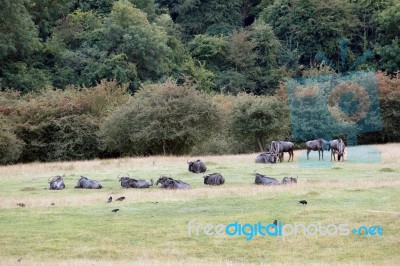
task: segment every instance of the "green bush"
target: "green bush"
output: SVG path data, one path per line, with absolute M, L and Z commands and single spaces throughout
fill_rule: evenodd
M 289 118 L 287 105 L 283 102 L 277 100 L 277 98 L 270 96 L 256 96 L 245 94 L 238 95 L 230 117 L 230 129 L 233 135 L 241 145 L 237 147 L 240 152 L 253 152 L 256 150 L 264 150 L 266 144 L 273 139 L 287 138 L 290 132 L 289 129 Z
M 104 151 L 125 155 L 175 154 L 185 154 L 189 153 L 193 145 L 204 140 L 212 134 L 218 127 L 219 118 L 217 110 L 215 106 L 212 102 L 210 96 L 195 89 L 191 83 L 185 83 L 179 86 L 175 81 L 168 80 L 161 84 L 156 84 L 146 85 L 136 93 L 133 100 L 127 106 L 123 106 L 115 110 L 106 120 L 102 125 L 100 131 Z
M 5 164 L 17 162 L 21 154 L 24 144 L 16 135 L 14 132 L 14 128 L 11 123 L 3 114 L 0 114 L 0 164 Z
M 129 99 L 126 86 L 119 86 L 114 82 L 102 82 L 95 87 L 88 89 L 80 89 L 72 87 L 68 88 L 64 91 L 47 89 L 37 93 L 30 93 L 22 96 L 15 109 L 13 115 L 16 126 L 16 133 L 19 138 L 25 142 L 25 147 L 21 155 L 20 160 L 25 162 L 36 161 L 52 161 L 86 159 L 91 159 L 99 156 L 100 152 L 98 140 L 98 132 L 101 122 L 110 110 L 123 103 Z

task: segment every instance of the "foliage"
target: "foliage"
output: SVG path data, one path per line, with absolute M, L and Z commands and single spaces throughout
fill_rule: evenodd
M 278 138 L 284 138 L 288 136 L 289 132 L 289 124 L 287 107 L 273 97 L 269 96 L 253 96 L 245 94 L 238 95 L 232 111 L 230 123 L 230 129 L 235 137 L 250 146 L 253 150 L 257 147 L 262 151 L 268 141 Z
M 314 56 L 319 52 L 323 53 L 336 63 L 340 58 L 337 49 L 338 42 L 342 39 L 346 39 L 352 42 L 360 26 L 359 20 L 354 13 L 353 6 L 346 0 L 336 0 L 327 2 L 322 0 L 308 0 L 304 1 L 296 0 L 277 0 L 261 12 L 260 18 L 271 25 L 277 37 L 291 50 L 298 49 L 301 55 L 300 64 L 310 64 L 313 60 Z
M 11 115 L 20 97 L 19 93 L 9 90 L 5 91 L 0 91 L 0 164 L 5 164 L 14 163 L 18 161 L 24 147 L 24 142 L 18 138 L 15 131 L 14 117 Z
M 23 95 L 14 105 L 10 116 L 15 124 L 15 133 L 18 138 L 22 140 L 25 144 L 20 160 L 25 162 L 32 161 L 52 161 L 65 160 L 88 159 L 98 157 L 100 153 L 97 134 L 99 126 L 103 118 L 114 106 L 122 104 L 126 101 L 126 87 L 120 87 L 114 82 L 103 82 L 91 89 L 77 90 L 73 86 L 63 91 L 56 91 L 49 89 L 40 92 Z
M 9 57 L 18 58 L 24 58 L 39 48 L 40 45 L 35 25 L 26 9 L 24 0 L 2 0 L 0 3 L 0 45 L 0 60 L 3 60 Z
M 187 38 L 200 34 L 221 35 L 219 34 L 226 35 L 238 28 L 242 25 L 243 17 L 242 19 L 241 8 L 242 1 L 234 0 L 212 1 L 202 0 L 198 1 L 188 0 L 176 2 L 171 10 L 172 14 L 175 18 L 175 22 L 182 26 L 184 34 Z
M 115 110 L 106 120 L 101 126 L 100 132 L 104 145 L 106 151 L 123 155 L 127 155 L 172 154 L 181 154 L 188 153 L 193 145 L 206 139 L 218 126 L 219 117 L 215 106 L 213 105 L 209 96 L 196 90 L 190 83 L 186 83 L 179 85 L 172 80 L 168 80 L 161 84 L 153 84 L 145 85 L 136 93 L 132 102 Z
M 389 6 L 377 14 L 377 20 L 378 44 L 375 48 L 376 53 L 379 55 L 379 64 L 381 69 L 390 73 L 394 73 L 400 69 L 400 37 L 399 39 L 400 31 L 400 3 L 398 2 L 395 4 Z
M 379 136 L 377 140 L 381 142 L 400 142 L 400 130 L 399 132 L 400 124 L 400 79 L 399 74 L 392 77 L 381 72 L 377 74 L 378 85 L 380 96 L 380 105 L 382 117 L 383 129 Z

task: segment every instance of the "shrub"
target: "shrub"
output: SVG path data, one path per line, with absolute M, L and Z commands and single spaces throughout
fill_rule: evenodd
M 256 96 L 245 94 L 241 94 L 237 96 L 236 102 L 232 110 L 230 121 L 230 129 L 234 137 L 238 140 L 241 145 L 239 152 L 246 152 L 255 151 L 256 149 L 263 150 L 266 144 L 273 139 L 289 137 L 289 123 L 288 108 L 284 102 L 279 102 L 275 97 L 269 96 Z
M 85 159 L 90 159 L 99 156 L 100 152 L 98 140 L 98 135 L 99 126 L 108 112 L 117 105 L 123 104 L 129 98 L 126 92 L 126 86 L 119 86 L 114 82 L 102 82 L 95 87 L 88 89 L 79 89 L 72 87 L 68 88 L 64 91 L 47 89 L 40 92 L 30 93 L 22 96 L 15 109 L 13 114 L 16 125 L 16 135 L 26 143 L 25 147 L 21 156 L 20 160 L 25 162 L 34 161 L 51 161 Z
M 161 84 L 154 84 L 146 85 L 136 93 L 133 100 L 127 106 L 123 106 L 115 110 L 106 120 L 102 125 L 100 130 L 104 151 L 126 155 L 175 154 L 182 154 L 189 153 L 191 148 L 194 144 L 202 141 L 211 135 L 214 130 L 218 130 L 218 123 L 219 119 L 217 110 L 209 95 L 196 90 L 193 85 L 187 82 L 179 86 L 175 81 L 169 80 Z
M 4 115 L 0 114 L 0 164 L 5 164 L 17 162 L 21 154 L 24 144 L 16 135 L 14 132 L 14 128 L 11 123 Z

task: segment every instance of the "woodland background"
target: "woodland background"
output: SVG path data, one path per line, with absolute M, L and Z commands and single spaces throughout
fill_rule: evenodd
M 5 164 L 20 162 L 73 160 L 127 156 L 144 156 L 158 154 L 194 155 L 205 154 L 229 154 L 259 151 L 272 139 L 291 139 L 290 122 L 285 83 L 290 78 L 309 77 L 365 69 L 376 73 L 383 130 L 358 136 L 359 143 L 400 142 L 400 0 L 301 0 L 223 0 L 219 1 L 191 0 L 1 0 L 0 7 L 0 163 Z M 312 137 L 315 128 L 305 128 Z M 296 139 L 298 146 L 304 141 Z

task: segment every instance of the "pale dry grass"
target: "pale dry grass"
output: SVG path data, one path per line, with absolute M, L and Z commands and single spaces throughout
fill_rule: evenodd
M 227 182 L 223 187 L 195 186 L 192 190 L 174 191 L 154 187 L 144 190 L 122 189 L 117 182 L 108 181 L 111 186 L 98 190 L 78 190 L 71 187 L 61 191 L 42 191 L 38 189 L 21 193 L 19 183 L 10 188 L 8 196 L 0 195 L 0 209 L 21 208 L 15 204 L 22 202 L 26 204 L 26 208 L 33 207 L 46 207 L 51 208 L 66 207 L 100 206 L 105 204 L 108 197 L 126 196 L 124 205 L 147 202 L 181 202 L 199 199 L 215 199 L 231 197 L 273 199 L 287 194 L 294 195 L 306 195 L 311 191 L 326 192 L 325 197 L 331 197 L 330 190 L 340 189 L 366 191 L 380 187 L 400 189 L 400 179 L 398 175 L 400 168 L 400 144 L 374 145 L 381 153 L 382 162 L 378 164 L 354 164 L 346 162 L 333 162 L 333 169 L 299 169 L 298 158 L 304 150 L 295 151 L 295 163 L 285 163 L 272 165 L 254 164 L 255 154 L 216 156 L 200 156 L 213 171 L 213 167 L 221 167 L 233 175 L 235 182 Z M 171 172 L 178 174 L 187 172 L 186 160 L 198 158 L 167 156 L 148 157 L 69 162 L 45 163 L 35 163 L 0 167 L 0 181 L 14 179 L 23 184 L 26 180 L 33 181 L 39 180 L 47 186 L 46 180 L 54 175 L 65 174 L 71 180 L 80 175 L 99 176 L 103 179 L 114 180 L 118 176 L 137 171 L 141 173 L 149 172 L 154 173 Z M 163 254 L 155 247 L 148 245 L 145 250 L 134 253 L 138 255 L 131 258 L 123 257 L 113 261 L 111 255 L 104 260 L 85 258 L 63 261 L 43 260 L 27 257 L 18 262 L 17 258 L 5 258 L 0 256 L 0 265 L 144 265 L 260 265 L 230 261 L 231 257 L 217 259 L 185 257 L 185 250 L 172 240 Z M 254 186 L 254 178 L 250 175 L 255 171 L 281 177 L 285 173 L 293 173 L 300 176 L 297 185 L 277 186 Z M 317 243 L 306 238 L 291 238 L 275 244 L 281 246 L 277 253 L 282 255 L 280 261 L 272 265 L 299 265 L 296 260 L 300 255 L 288 257 L 288 246 L 295 252 L 295 247 L 306 247 Z M 370 207 L 363 211 L 372 217 L 400 217 L 399 209 L 393 204 L 378 208 Z M 343 265 L 337 257 L 337 248 L 324 249 L 325 262 L 331 261 L 330 265 Z M 370 265 L 365 259 L 355 256 L 354 259 L 345 259 L 345 265 Z M 387 265 L 399 265 L 400 256 L 393 256 L 381 263 Z M 385 244 L 399 245 L 395 234 L 394 236 L 385 236 Z M 332 239 L 318 239 L 318 245 L 323 247 L 333 244 Z M 334 244 L 345 247 L 349 244 L 344 238 L 339 238 Z M 202 175 L 192 175 L 188 178 L 200 184 Z M 334 221 L 342 222 L 343 217 L 338 214 Z M 260 247 L 267 248 L 260 238 L 253 241 L 260 241 Z M 107 250 L 108 246 L 104 243 L 100 250 Z M 308 263 L 312 265 L 329 265 L 322 263 Z M 390 172 L 379 171 L 384 168 Z M 267 261 L 261 265 L 269 265 Z M 88 246 L 88 252 L 93 248 Z M 234 172 L 245 169 L 239 173 Z M 375 220 L 367 221 L 373 223 Z
M 364 189 L 382 186 L 388 186 L 400 188 L 400 179 L 395 177 L 381 178 L 376 171 L 382 166 L 374 164 L 362 164 L 358 165 L 344 162 L 334 162 L 333 166 L 340 168 L 342 172 L 348 169 L 372 170 L 366 173 L 364 178 L 349 179 L 323 178 L 306 179 L 309 173 L 318 173 L 318 169 L 304 170 L 299 170 L 296 160 L 303 150 L 296 150 L 295 155 L 295 162 L 272 165 L 254 164 L 254 159 L 257 154 L 251 154 L 216 156 L 201 156 L 200 158 L 210 165 L 224 165 L 228 167 L 254 167 L 254 171 L 260 170 L 260 174 L 272 170 L 296 173 L 300 171 L 299 183 L 294 186 L 256 186 L 251 179 L 252 170 L 245 175 L 249 176 L 248 182 L 231 185 L 216 187 L 201 186 L 185 191 L 170 191 L 155 187 L 147 190 L 121 189 L 95 190 L 83 193 L 68 193 L 68 191 L 49 191 L 45 197 L 32 197 L 28 195 L 16 198 L 0 196 L 0 208 L 20 208 L 15 204 L 22 202 L 29 206 L 45 207 L 51 204 L 67 206 L 84 206 L 106 201 L 109 196 L 125 196 L 128 202 L 173 201 L 182 201 L 196 199 L 225 197 L 230 195 L 235 196 L 252 196 L 278 193 L 289 190 L 293 193 L 301 194 L 312 188 L 355 188 Z M 61 172 L 71 176 L 78 176 L 82 173 L 100 173 L 104 177 L 109 177 L 111 180 L 126 173 L 145 169 L 154 172 L 161 172 L 165 169 L 174 169 L 178 165 L 182 167 L 181 171 L 186 171 L 186 161 L 197 158 L 173 156 L 154 156 L 150 157 L 125 158 L 102 160 L 44 163 L 35 163 L 5 166 L 0 166 L 0 179 L 33 180 L 41 179 L 43 184 L 47 184 L 47 180 Z M 374 145 L 381 153 L 381 158 L 385 167 L 394 171 L 400 170 L 400 143 L 381 145 Z M 192 178 L 201 180 L 201 175 Z M 61 193 L 62 197 L 53 197 Z
M 17 259 L 0 259 L 0 265 L 9 266 L 15 265 L 16 266 L 22 265 L 39 266 L 86 266 L 90 265 L 97 266 L 133 265 L 138 266 L 184 266 L 188 265 L 195 266 L 212 266 L 216 265 L 221 266 L 245 266 L 268 265 L 284 266 L 291 265 L 291 266 L 304 265 L 305 264 L 293 261 L 282 263 L 268 263 L 266 262 L 258 264 L 250 263 L 243 263 L 227 261 L 214 261 L 216 260 L 209 261 L 205 260 L 201 261 L 190 259 L 177 261 L 175 258 L 166 258 L 155 260 L 139 259 L 111 261 L 107 260 L 95 260 L 83 259 L 59 261 L 37 261 L 23 258 L 20 263 Z M 355 260 L 356 261 L 343 263 L 344 262 L 320 263 L 307 263 L 307 265 L 314 266 L 340 266 L 344 265 L 353 266 L 378 265 L 380 264 L 369 263 L 365 261 L 359 261 Z M 390 259 L 379 265 L 390 265 L 397 266 L 399 265 L 400 257 L 398 258 Z M 334 258 L 336 254 L 331 254 L 332 258 Z
M 177 260 L 171 257 L 172 258 L 164 258 L 156 260 L 139 259 L 113 261 L 105 260 L 88 260 L 82 259 L 59 261 L 38 261 L 22 258 L 20 262 L 17 262 L 18 258 L 14 259 L 0 259 L 0 265 L 9 266 L 15 265 L 17 266 L 21 265 L 40 266 L 86 266 L 90 265 L 97 266 L 132 265 L 139 266 L 184 266 L 188 265 L 195 266 L 211 266 L 215 265 L 224 266 L 244 266 L 267 265 L 275 265 L 279 266 L 292 265 L 305 265 L 295 261 L 280 263 L 275 263 L 271 264 L 266 262 L 261 264 L 233 262 L 229 261 L 214 261 L 216 260 L 209 261 L 205 260 L 199 261 L 193 259 L 181 260 Z M 307 263 L 307 265 L 316 266 L 325 266 L 329 265 L 334 266 L 340 266 L 344 265 L 353 266 L 377 265 L 363 261 L 356 262 L 344 263 Z M 385 265 L 392 265 L 397 266 L 400 259 L 392 259 L 384 262 Z M 333 257 L 336 254 L 332 254 Z
M 131 171 L 148 167 L 149 169 L 154 168 L 164 169 L 162 167 L 177 165 L 185 165 L 187 160 L 197 159 L 197 157 L 167 156 L 151 156 L 149 157 L 139 157 L 99 160 L 62 162 L 44 163 L 38 163 L 20 164 L 5 166 L 0 166 L 0 178 L 13 178 L 17 179 L 36 178 L 50 178 L 55 175 L 72 173 L 99 172 L 106 174 L 110 174 L 111 177 L 116 177 Z M 254 159 L 258 153 L 252 154 L 229 155 L 217 156 L 199 156 L 204 161 L 219 164 L 244 165 L 254 164 Z M 381 145 L 365 145 L 377 148 L 381 153 L 382 163 L 398 165 L 400 162 L 400 143 L 392 143 Z M 296 150 L 294 153 L 294 162 L 296 162 L 300 154 L 304 153 L 305 150 Z M 330 160 L 330 155 L 326 152 L 326 160 Z M 293 164 L 291 165 L 286 165 L 286 167 L 292 167 L 297 165 Z M 285 160 L 289 159 L 285 154 Z
M 167 190 L 158 187 L 144 190 L 136 189 L 122 189 L 117 192 L 106 192 L 99 190 L 92 190 L 87 193 L 82 193 L 81 195 L 64 193 L 63 197 L 52 198 L 51 195 L 39 198 L 26 196 L 27 197 L 19 198 L 0 197 L 0 208 L 20 208 L 16 203 L 23 202 L 28 207 L 48 207 L 51 203 L 55 203 L 55 206 L 59 205 L 66 206 L 88 206 L 106 201 L 109 195 L 115 197 L 126 196 L 125 203 L 154 202 L 162 202 L 167 201 L 171 202 L 178 201 L 187 201 L 195 199 L 214 198 L 216 199 L 230 196 L 251 197 L 260 195 L 273 197 L 285 191 L 300 195 L 306 193 L 311 189 L 336 189 L 340 188 L 355 189 L 368 189 L 378 187 L 394 187 L 400 189 L 400 178 L 387 178 L 383 179 L 379 178 L 373 179 L 353 179 L 345 181 L 340 181 L 333 179 L 310 180 L 293 185 L 266 186 L 258 185 L 251 183 L 243 184 L 239 186 L 213 187 L 212 186 L 200 187 L 188 190 Z M 52 191 L 52 193 L 57 193 L 57 191 Z

